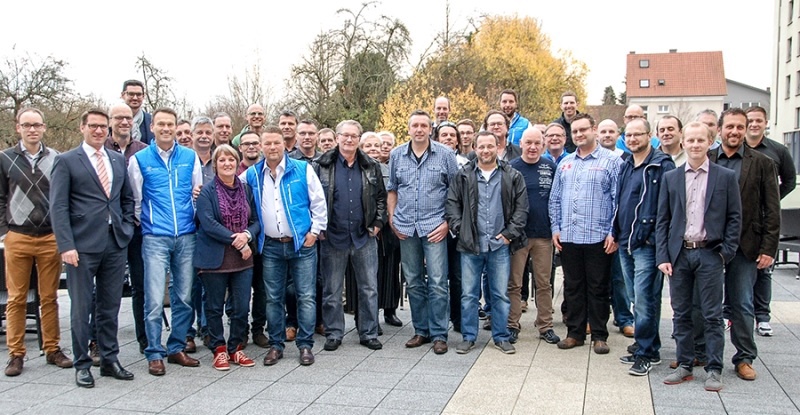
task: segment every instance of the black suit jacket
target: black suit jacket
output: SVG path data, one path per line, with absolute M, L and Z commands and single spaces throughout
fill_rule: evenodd
M 744 145 L 743 157 L 738 187 L 741 196 L 742 212 L 740 248 L 747 259 L 755 261 L 761 253 L 775 258 L 778 249 L 780 226 L 780 201 L 779 188 L 774 164 L 770 158 Z M 712 162 L 716 162 L 718 157 L 718 150 L 709 151 L 709 157 Z
M 741 225 L 742 207 L 734 172 L 710 162 L 705 201 L 704 225 L 707 239 L 712 249 L 722 254 L 726 263 L 733 258 L 738 248 Z M 668 263 L 675 264 L 681 249 L 686 228 L 686 201 L 685 168 L 681 166 L 664 174 L 659 195 L 659 205 L 656 226 L 656 264 Z
M 127 247 L 134 233 L 134 201 L 127 173 L 124 155 L 108 150 L 113 175 L 110 197 L 106 196 L 96 172 L 81 145 L 71 150 L 56 157 L 51 176 L 50 198 L 52 222 L 59 252 L 64 252 L 75 249 L 80 253 L 100 253 L 106 249 L 107 235 L 109 231 L 109 216 L 116 244 L 121 249 Z

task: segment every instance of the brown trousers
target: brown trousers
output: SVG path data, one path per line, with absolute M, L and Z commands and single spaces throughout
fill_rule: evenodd
M 532 259 L 535 282 L 535 298 L 537 310 L 536 326 L 541 334 L 553 328 L 553 312 L 550 277 L 553 254 L 552 240 L 544 238 L 530 238 L 526 247 L 518 250 L 511 257 L 511 273 L 508 286 L 508 294 L 510 302 L 510 310 L 507 324 L 509 328 L 520 329 L 519 321 L 521 317 L 521 290 L 523 278 L 523 274 L 528 255 Z
M 24 340 L 26 323 L 27 293 L 29 289 L 33 263 L 35 259 L 38 275 L 38 292 L 40 297 L 42 338 L 45 354 L 59 350 L 60 336 L 57 296 L 62 263 L 57 247 L 54 234 L 39 236 L 31 236 L 9 231 L 4 241 L 6 284 L 9 296 L 7 308 L 7 345 L 10 356 L 24 356 L 26 352 Z

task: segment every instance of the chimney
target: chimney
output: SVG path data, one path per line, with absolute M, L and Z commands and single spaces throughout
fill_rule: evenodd
M 637 52 L 633 51 L 629 51 L 629 54 L 634 54 Z
M 677 53 L 677 49 L 669 49 L 669 53 Z

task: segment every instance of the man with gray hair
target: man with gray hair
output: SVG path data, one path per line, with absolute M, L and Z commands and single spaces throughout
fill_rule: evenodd
M 323 349 L 330 351 L 336 350 L 340 346 L 344 333 L 344 317 L 342 301 L 343 284 L 348 263 L 352 264 L 358 295 L 358 317 L 357 322 L 360 344 L 372 350 L 382 349 L 382 344 L 378 339 L 377 270 L 378 266 L 377 237 L 386 220 L 386 192 L 379 163 L 364 153 L 358 146 L 362 128 L 358 122 L 351 120 L 339 122 L 336 128 L 338 146 L 318 159 L 314 166 L 325 193 L 329 225 L 320 244 L 321 269 L 323 281 L 323 300 L 322 315 L 327 339 Z

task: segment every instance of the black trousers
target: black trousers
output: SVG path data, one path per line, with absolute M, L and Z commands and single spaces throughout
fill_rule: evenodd
M 119 310 L 123 288 L 125 263 L 127 258 L 127 248 L 118 248 L 112 233 L 108 231 L 105 251 L 100 253 L 87 253 L 79 252 L 79 260 L 77 268 L 67 264 L 67 287 L 71 302 L 71 324 L 72 346 L 74 357 L 74 368 L 79 369 L 89 369 L 92 365 L 92 360 L 89 355 L 88 346 L 91 334 L 89 319 L 90 313 L 94 313 L 96 338 L 102 364 L 108 364 L 118 361 L 119 344 L 117 339 Z M 93 288 L 96 288 L 96 306 L 92 307 Z
M 590 324 L 592 341 L 606 341 L 608 337 L 607 325 L 610 309 L 609 298 L 608 294 L 610 281 L 611 255 L 606 254 L 603 247 L 603 241 L 595 244 L 584 244 L 562 243 L 561 257 L 564 274 L 564 297 L 569 309 L 566 319 L 568 331 L 567 336 L 579 340 L 584 340 L 586 336 L 586 323 Z

